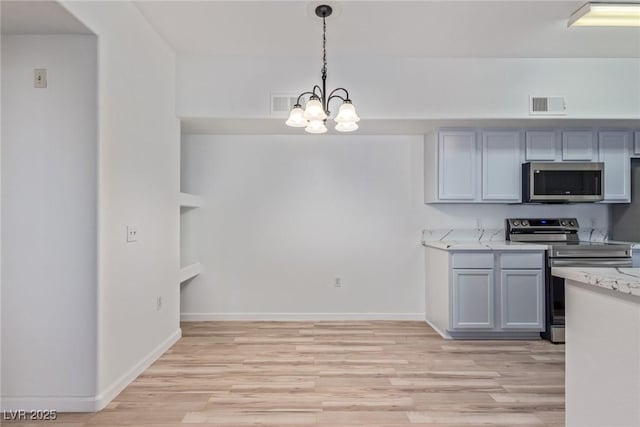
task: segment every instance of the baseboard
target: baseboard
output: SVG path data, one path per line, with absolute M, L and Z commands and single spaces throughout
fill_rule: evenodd
M 196 321 L 333 321 L 356 320 L 390 320 L 419 321 L 424 319 L 424 313 L 181 313 L 181 321 L 187 322 Z
M 457 339 L 462 340 L 525 340 L 529 341 L 534 340 L 541 340 L 540 332 L 479 332 L 474 331 L 470 332 L 450 332 L 451 338 L 455 340 Z
M 33 411 L 42 410 L 40 411 L 55 410 L 58 412 L 93 412 L 95 409 L 95 403 L 96 401 L 94 397 L 77 397 L 1 397 L 1 407 L 0 411 L 4 413 L 10 411 L 27 411 L 27 416 L 29 411 Z
M 452 337 L 445 331 L 443 331 L 430 321 L 429 320 L 425 320 L 426 323 L 439 334 L 442 338 L 447 339 L 452 339 Z
M 156 360 L 177 342 L 181 337 L 181 329 L 178 329 L 127 372 L 115 381 L 103 392 L 96 396 L 93 411 L 100 411 L 105 407 L 123 390 L 145 370 Z
M 1 403 L 0 411 L 37 410 L 55 410 L 58 412 L 93 412 L 101 410 L 105 407 L 125 388 L 139 375 L 180 339 L 182 330 L 178 329 L 127 372 L 119 378 L 110 386 L 105 391 L 94 397 L 71 396 L 53 397 L 3 397 L 0 399 Z

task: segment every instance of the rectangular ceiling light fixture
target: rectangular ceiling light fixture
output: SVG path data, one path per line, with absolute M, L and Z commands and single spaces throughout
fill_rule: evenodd
M 572 14 L 568 22 L 568 26 L 617 26 L 640 27 L 640 3 L 587 3 Z

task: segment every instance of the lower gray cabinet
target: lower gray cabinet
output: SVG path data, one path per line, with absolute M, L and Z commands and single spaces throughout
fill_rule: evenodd
M 541 330 L 543 326 L 543 316 L 544 286 L 542 270 L 513 270 L 509 269 L 501 271 L 500 285 L 501 327 L 505 329 L 526 329 Z
M 453 269 L 453 328 L 461 328 L 465 329 L 472 328 L 492 329 L 494 326 L 494 277 L 493 270 L 481 269 Z
M 456 252 L 451 254 L 449 260 L 450 273 L 449 302 L 449 321 L 445 329 L 453 338 L 474 338 L 480 336 L 522 336 L 542 331 L 544 327 L 544 253 L 521 251 L 504 252 L 500 251 L 480 251 L 474 253 Z

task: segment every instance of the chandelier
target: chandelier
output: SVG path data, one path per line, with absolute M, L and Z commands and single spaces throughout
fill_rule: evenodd
M 329 106 L 332 100 L 337 99 L 342 101 L 337 115 L 334 119 L 336 123 L 335 130 L 342 132 L 350 132 L 358 129 L 357 123 L 360 119 L 357 115 L 347 90 L 343 88 L 336 88 L 327 95 L 326 88 L 327 71 L 326 48 L 326 18 L 332 14 L 332 8 L 328 5 L 320 5 L 315 10 L 315 14 L 323 20 L 323 66 L 321 72 L 322 86 L 315 85 L 312 91 L 300 93 L 285 125 L 293 127 L 304 127 L 306 132 L 319 134 L 327 132 L 326 122 L 330 115 Z M 309 96 L 304 109 L 303 109 L 300 101 Z

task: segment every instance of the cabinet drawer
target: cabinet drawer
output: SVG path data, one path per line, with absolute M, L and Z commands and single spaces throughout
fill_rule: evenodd
M 490 253 L 454 253 L 452 256 L 452 267 L 455 269 L 493 269 L 494 265 L 494 258 L 493 253 L 489 252 Z
M 500 265 L 502 269 L 541 269 L 544 267 L 543 260 L 543 253 L 503 253 L 500 257 Z

